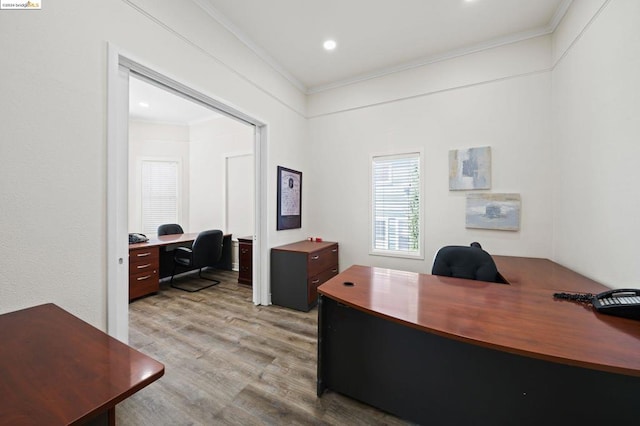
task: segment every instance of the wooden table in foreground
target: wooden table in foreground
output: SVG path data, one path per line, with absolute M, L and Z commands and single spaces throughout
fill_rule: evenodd
M 46 304 L 0 315 L 0 400 L 0 425 L 40 425 L 115 424 L 115 405 L 164 375 L 164 365 L 113 338 L 53 304 Z
M 512 285 L 498 284 L 360 266 L 353 266 L 319 287 L 318 396 L 329 388 L 414 422 L 435 425 L 465 424 L 520 425 L 558 424 L 631 424 L 638 421 L 634 407 L 640 391 L 640 321 L 598 314 L 591 307 L 552 298 L 554 291 L 602 291 L 607 288 L 548 260 L 501 257 L 497 262 L 500 272 Z

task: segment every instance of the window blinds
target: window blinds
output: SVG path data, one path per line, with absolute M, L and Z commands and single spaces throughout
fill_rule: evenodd
M 178 162 L 174 161 L 155 161 L 143 160 L 142 165 L 141 177 L 142 183 L 142 221 L 143 233 L 148 234 L 155 234 L 159 225 L 169 223 L 178 223 Z
M 420 255 L 420 245 L 420 156 L 419 152 L 407 154 L 388 156 L 376 156 L 372 158 L 372 251 L 380 253 L 392 253 L 412 255 Z

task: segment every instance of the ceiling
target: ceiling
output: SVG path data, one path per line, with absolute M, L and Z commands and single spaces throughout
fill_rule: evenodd
M 293 0 L 193 0 L 204 10 L 304 92 L 311 93 L 471 51 L 552 32 L 570 4 L 570 0 Z M 329 53 L 321 45 L 330 37 L 337 42 L 337 48 Z
M 208 14 L 231 32 L 242 42 L 303 92 L 312 93 L 474 51 L 553 32 L 572 0 L 261 0 L 192 0 Z M 134 119 L 184 125 L 219 116 L 215 112 L 136 78 L 132 78 L 130 84 L 130 117 Z M 330 52 L 323 50 L 322 43 L 330 38 L 337 42 L 337 48 Z
M 177 125 L 187 125 L 213 118 L 221 117 L 221 115 L 210 109 L 142 80 L 132 76 L 129 82 L 129 119 L 136 120 Z

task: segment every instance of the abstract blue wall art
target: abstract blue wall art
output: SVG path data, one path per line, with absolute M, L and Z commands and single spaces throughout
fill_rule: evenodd
M 488 229 L 501 230 L 516 231 L 520 229 L 521 198 L 519 194 L 502 194 L 482 193 L 480 194 L 467 194 L 466 203 L 466 228 Z
M 491 188 L 491 147 L 480 147 L 449 151 L 449 190 L 464 190 L 487 189 Z

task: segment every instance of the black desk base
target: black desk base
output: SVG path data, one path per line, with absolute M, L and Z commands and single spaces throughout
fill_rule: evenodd
M 569 366 L 490 349 L 424 332 L 347 307 L 326 296 L 320 296 L 319 305 L 318 371 L 317 393 L 320 397 L 328 388 L 413 422 L 431 425 L 538 425 L 550 424 L 577 425 L 638 424 L 637 399 L 640 394 L 640 378 Z

